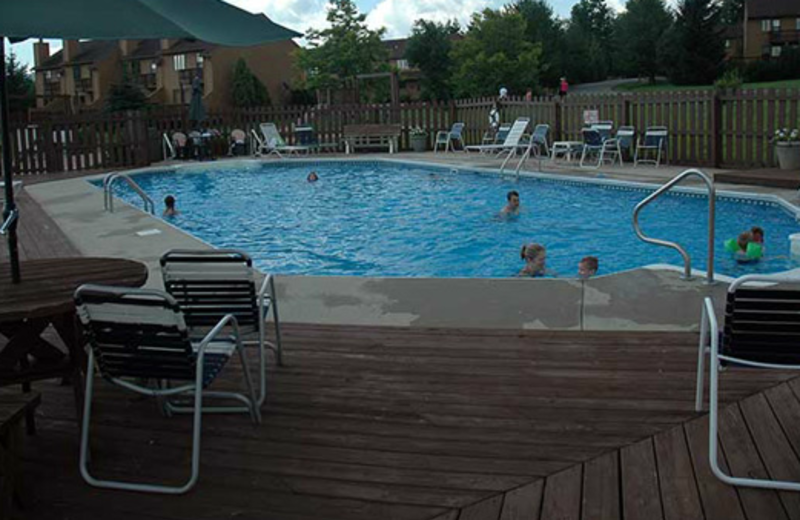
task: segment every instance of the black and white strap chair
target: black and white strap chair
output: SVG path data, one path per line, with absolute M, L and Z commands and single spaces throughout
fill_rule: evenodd
M 164 254 L 160 261 L 165 290 L 178 301 L 188 326 L 195 331 L 202 330 L 212 326 L 228 314 L 235 316 L 243 334 L 257 334 L 257 340 L 243 342 L 247 345 L 257 343 L 259 350 L 259 387 L 258 406 L 262 405 L 266 398 L 266 347 L 274 350 L 278 364 L 282 366 L 281 336 L 273 275 L 267 274 L 257 290 L 256 272 L 251 258 L 243 252 L 232 250 L 171 250 Z M 271 309 L 275 333 L 275 342 L 267 341 L 266 328 Z
M 84 285 L 75 292 L 75 300 L 78 313 L 89 347 L 85 397 L 80 450 L 80 471 L 85 481 L 96 487 L 168 494 L 180 494 L 189 491 L 196 483 L 199 473 L 199 458 L 202 412 L 247 412 L 255 424 L 261 420 L 254 389 L 242 347 L 236 318 L 231 315 L 224 316 L 202 340 L 196 343 L 189 339 L 189 330 L 174 298 L 161 291 L 89 285 Z M 187 411 L 193 413 L 193 440 L 190 478 L 182 487 L 96 479 L 88 470 L 90 428 L 95 368 L 108 382 L 140 394 L 162 399 L 166 411 Z M 206 390 L 224 367 L 235 351 L 239 355 L 248 395 L 232 392 L 218 392 Z M 203 397 L 234 399 L 239 402 L 238 406 L 203 408 Z M 188 394 L 194 399 L 186 406 L 173 406 L 170 402 Z
M 800 290 L 787 288 L 788 284 L 797 285 L 800 281 L 797 276 L 749 275 L 736 279 L 728 288 L 724 327 L 720 332 L 711 298 L 706 298 L 703 305 L 697 369 L 696 410 L 702 411 L 703 404 L 705 355 L 709 355 L 709 458 L 712 471 L 722 481 L 732 485 L 795 491 L 800 491 L 800 482 L 793 482 L 735 477 L 726 474 L 720 467 L 718 460 L 718 416 L 719 372 L 725 365 L 784 370 L 800 368 Z

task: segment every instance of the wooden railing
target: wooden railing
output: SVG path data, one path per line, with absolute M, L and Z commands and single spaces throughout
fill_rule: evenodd
M 800 112 L 800 90 L 764 89 L 728 91 L 704 90 L 644 93 L 570 94 L 563 100 L 549 97 L 535 98 L 529 101 L 519 98 L 506 99 L 500 104 L 501 120 L 510 122 L 521 116 L 530 117 L 533 123 L 548 123 L 551 127 L 551 138 L 555 140 L 579 140 L 586 110 L 597 110 L 600 120 L 613 120 L 616 126 L 632 125 L 641 133 L 647 126 L 666 125 L 670 132 L 668 150 L 669 161 L 676 164 L 734 167 L 769 167 L 774 165 L 774 149 L 770 140 L 776 128 L 798 128 Z M 37 115 L 11 124 L 15 174 L 25 174 L 145 166 L 160 159 L 161 134 L 189 130 L 186 107 L 172 106 L 147 111 L 118 114 L 86 113 L 70 116 Z M 419 126 L 427 131 L 431 147 L 436 131 L 450 128 L 456 120 L 466 123 L 464 134 L 467 144 L 479 143 L 488 126 L 488 115 L 495 98 L 477 98 L 444 102 L 425 102 L 320 106 L 284 106 L 209 112 L 206 127 L 219 129 L 225 136 L 238 127 L 248 132 L 263 122 L 273 121 L 290 144 L 294 141 L 293 127 L 313 125 L 320 142 L 341 142 L 343 126 L 351 124 L 400 124 L 403 129 L 400 144 L 401 149 L 409 148 L 408 131 Z

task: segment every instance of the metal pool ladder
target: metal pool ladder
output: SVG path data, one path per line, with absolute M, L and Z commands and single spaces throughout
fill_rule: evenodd
M 117 172 L 112 172 L 105 176 L 103 180 L 104 200 L 104 209 L 113 213 L 113 184 L 119 179 L 123 180 L 143 199 L 144 210 L 155 215 L 155 205 L 153 201 L 136 182 L 126 174 Z
M 648 237 L 642 232 L 639 222 L 639 213 L 647 205 L 687 177 L 694 176 L 699 177 L 706 185 L 708 189 L 708 261 L 706 281 L 709 285 L 714 283 L 714 248 L 715 226 L 715 188 L 712 180 L 708 175 L 697 169 L 689 169 L 682 172 L 637 204 L 633 212 L 633 225 L 636 235 L 643 241 L 649 243 L 674 249 L 680 253 L 684 261 L 684 273 L 683 278 L 687 280 L 691 279 L 691 259 L 685 249 L 674 242 Z

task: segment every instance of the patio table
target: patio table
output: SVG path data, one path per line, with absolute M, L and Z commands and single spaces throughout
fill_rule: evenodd
M 9 263 L 0 264 L 0 333 L 8 340 L 0 352 L 0 386 L 22 384 L 24 391 L 30 391 L 30 382 L 57 377 L 72 377 L 79 416 L 81 404 L 81 370 L 86 360 L 76 321 L 73 293 L 81 285 L 87 283 L 133 287 L 143 286 L 147 278 L 147 267 L 142 263 L 125 259 L 85 257 L 29 260 L 19 263 L 23 281 L 17 285 L 11 282 Z M 51 324 L 67 349 L 66 354 L 40 336 Z M 28 418 L 28 428 L 31 432 L 34 426 L 32 414 Z
M 577 150 L 583 146 L 583 141 L 555 141 L 551 147 L 551 162 L 555 162 L 559 155 L 564 155 L 567 161 L 571 161 L 573 153 L 579 151 Z

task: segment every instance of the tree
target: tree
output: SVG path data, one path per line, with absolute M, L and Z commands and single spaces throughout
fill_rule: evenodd
M 659 46 L 661 60 L 671 81 L 676 84 L 686 85 L 711 84 L 721 72 L 725 56 L 725 49 L 720 7 L 715 0 L 682 0 L 678 3 L 676 20 L 670 30 L 666 32 Z
M 541 45 L 531 43 L 525 38 L 526 24 L 522 16 L 514 9 L 493 10 L 486 8 L 483 12 L 474 14 L 464 39 L 455 43 L 452 55 L 455 63 L 455 69 L 452 82 L 456 96 L 465 97 L 496 95 L 501 87 L 505 87 L 512 93 L 522 94 L 528 87 L 538 91 L 540 84 L 539 73 L 540 69 Z
M 744 0 L 722 0 L 721 9 L 722 10 L 721 14 L 722 22 L 726 25 L 732 26 L 742 24 L 744 19 Z
M 455 20 L 442 23 L 420 19 L 415 22 L 404 54 L 410 65 L 418 68 L 422 74 L 421 84 L 423 97 L 429 99 L 449 99 L 451 95 L 449 82 L 452 72 L 452 60 L 451 56 L 452 44 L 452 37 L 459 32 L 459 25 Z
M 116 112 L 132 110 L 139 110 L 148 106 L 146 95 L 141 87 L 129 81 L 123 81 L 123 83 L 112 85 L 110 88 L 106 103 L 105 109 L 109 112 Z
M 614 26 L 614 14 L 604 0 L 581 0 L 571 9 L 571 17 L 566 34 L 566 46 L 569 58 L 567 69 L 569 77 L 578 82 L 604 80 L 613 72 L 612 59 L 614 52 L 613 30 Z
M 28 70 L 27 66 L 19 62 L 12 51 L 6 57 L 5 63 L 7 79 L 7 90 L 9 98 L 10 111 L 23 111 L 33 107 L 35 103 L 35 85 L 32 76 Z
M 519 0 L 514 7 L 522 16 L 526 23 L 526 37 L 529 42 L 542 44 L 541 69 L 541 80 L 546 85 L 556 85 L 560 77 L 565 74 L 564 65 L 564 32 L 561 21 L 555 15 L 547 0 Z
M 366 15 L 360 14 L 353 0 L 329 0 L 329 9 L 326 17 L 331 27 L 321 30 L 310 29 L 305 36 L 310 46 L 297 50 L 298 65 L 306 75 L 305 81 L 308 87 L 313 89 L 338 88 L 347 80 L 353 80 L 357 75 L 376 72 L 386 67 L 387 52 L 381 40 L 386 29 L 370 30 L 365 23 Z
M 254 75 L 247 65 L 243 58 L 239 58 L 234 66 L 232 81 L 232 99 L 234 107 L 243 108 L 250 108 L 271 105 L 271 99 L 268 91 L 264 84 Z
M 626 5 L 626 11 L 618 17 L 617 32 L 619 55 L 625 73 L 649 78 L 652 83 L 656 76 L 661 70 L 657 55 L 659 42 L 665 32 L 671 27 L 672 17 L 663 0 L 629 0 Z

